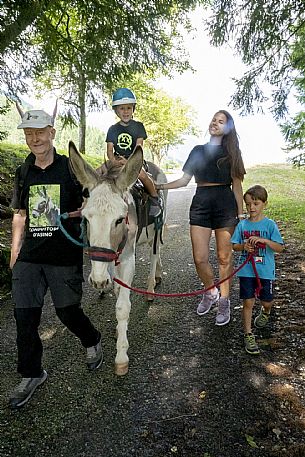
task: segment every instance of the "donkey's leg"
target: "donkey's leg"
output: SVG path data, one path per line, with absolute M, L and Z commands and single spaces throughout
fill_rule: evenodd
M 129 359 L 127 353 L 129 345 L 127 335 L 129 315 L 131 307 L 130 296 L 130 290 L 120 286 L 116 306 L 117 330 L 117 352 L 115 360 L 115 373 L 118 375 L 125 375 L 128 371 L 128 365 Z M 134 276 L 135 268 L 135 262 L 134 255 L 126 261 L 123 262 L 118 266 L 117 271 L 118 277 L 124 282 L 131 285 Z

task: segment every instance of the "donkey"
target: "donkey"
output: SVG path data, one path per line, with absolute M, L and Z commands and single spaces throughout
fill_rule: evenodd
M 91 260 L 91 270 L 88 280 L 91 285 L 97 289 L 103 290 L 112 284 L 112 278 L 116 277 L 131 286 L 135 271 L 135 254 L 138 226 L 136 206 L 131 190 L 132 185 L 136 182 L 143 163 L 143 149 L 138 145 L 123 168 L 111 167 L 106 174 L 100 175 L 81 156 L 72 142 L 69 142 L 69 156 L 72 169 L 83 189 L 87 189 L 87 198 L 82 209 L 82 216 L 87 220 L 87 235 L 89 243 L 88 253 Z M 124 376 L 128 371 L 129 359 L 127 353 L 129 346 L 127 336 L 128 321 L 131 307 L 130 296 L 130 290 L 115 283 L 114 290 L 117 298 L 116 305 L 117 331 L 117 351 L 115 359 L 115 374 Z M 153 223 L 142 231 L 138 243 L 147 242 L 151 245 L 150 266 L 150 274 L 148 280 L 148 291 L 153 292 L 156 281 L 161 279 L 160 238 L 155 239 L 154 243 L 155 228 Z M 160 169 L 157 176 L 160 182 L 166 182 L 166 176 Z
M 53 202 L 51 198 L 48 194 L 45 186 L 43 186 L 37 190 L 41 198 L 36 202 L 35 206 L 32 210 L 32 216 L 35 218 L 40 218 L 44 213 L 50 225 L 53 226 L 57 225 L 57 220 L 59 213 L 59 209 Z

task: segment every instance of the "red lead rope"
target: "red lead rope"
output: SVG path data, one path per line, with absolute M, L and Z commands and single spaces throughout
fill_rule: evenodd
M 217 281 L 211 286 L 207 288 L 200 290 L 190 292 L 176 293 L 161 293 L 149 292 L 145 290 L 137 288 L 132 287 L 128 285 L 116 277 L 112 280 L 121 286 L 139 294 L 156 296 L 161 297 L 167 297 L 171 298 L 176 297 L 182 297 L 199 295 L 204 293 L 218 286 L 224 282 L 230 279 L 239 271 L 250 261 L 252 265 L 255 275 L 257 281 L 256 296 L 258 296 L 260 291 L 262 287 L 261 283 L 256 267 L 255 262 L 253 258 L 253 254 L 251 252 L 244 262 L 227 277 L 221 280 Z

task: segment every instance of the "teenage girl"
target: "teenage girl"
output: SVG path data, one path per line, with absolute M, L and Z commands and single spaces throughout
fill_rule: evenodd
M 209 250 L 211 235 L 214 229 L 220 280 L 229 276 L 232 271 L 232 246 L 230 240 L 236 225 L 243 216 L 243 200 L 242 183 L 245 171 L 233 118 L 227 111 L 220 110 L 213 117 L 209 125 L 210 140 L 207 144 L 195 146 L 183 167 L 183 176 L 175 181 L 156 185 L 157 189 L 174 189 L 186 186 L 194 175 L 197 188 L 190 209 L 190 231 L 194 261 L 198 275 L 206 288 L 213 286 L 214 282 L 213 270 L 209 262 Z M 220 285 L 220 295 L 216 286 L 203 295 L 202 299 L 197 308 L 197 313 L 202 316 L 209 311 L 212 305 L 218 303 L 218 312 L 216 318 L 216 325 L 226 325 L 230 320 L 230 302 L 229 298 L 230 284 L 229 280 Z

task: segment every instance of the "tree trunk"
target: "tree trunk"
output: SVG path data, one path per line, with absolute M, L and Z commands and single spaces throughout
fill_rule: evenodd
M 86 128 L 86 82 L 83 74 L 80 74 L 79 91 L 79 104 L 80 110 L 79 117 L 80 115 L 79 124 L 79 149 L 80 153 L 85 154 L 85 150 Z

